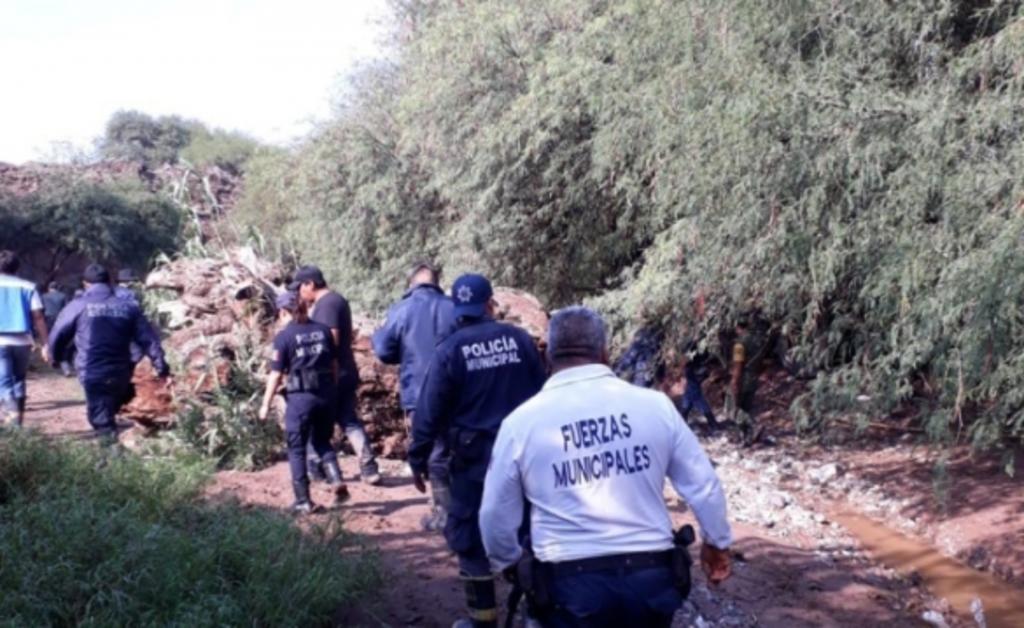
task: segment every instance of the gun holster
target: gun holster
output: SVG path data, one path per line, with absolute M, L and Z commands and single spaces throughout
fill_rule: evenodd
M 671 566 L 676 589 L 684 599 L 688 596 L 692 585 L 691 575 L 692 559 L 689 552 L 689 547 L 695 540 L 695 533 L 693 527 L 687 523 L 674 533 Z
M 313 393 L 318 392 L 321 388 L 321 381 L 322 377 L 320 371 L 313 369 L 300 369 L 288 373 L 286 384 L 286 391 L 289 393 L 306 392 Z
M 550 571 L 544 568 L 544 564 L 537 560 L 528 548 L 517 563 L 510 568 L 510 577 L 513 581 L 514 585 L 522 590 L 527 600 L 531 613 L 538 617 L 542 617 L 552 609 L 553 604 L 551 594 Z

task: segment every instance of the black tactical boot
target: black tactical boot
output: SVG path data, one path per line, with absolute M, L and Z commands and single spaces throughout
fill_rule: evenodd
M 21 398 L 16 400 L 16 407 L 14 419 L 14 425 L 20 429 L 23 425 L 26 408 L 26 398 Z
M 350 496 L 346 485 L 344 484 L 341 471 L 336 458 L 331 458 L 323 461 L 322 464 L 328 484 L 335 487 L 335 505 L 339 505 L 349 500 Z
M 431 487 L 431 495 L 432 503 L 431 512 L 421 520 L 421 526 L 426 531 L 442 531 L 446 524 L 451 498 L 448 486 L 443 482 L 432 479 L 430 483 Z
M 293 481 L 293 490 L 295 497 L 295 501 L 291 507 L 292 514 L 301 515 L 312 513 L 315 507 L 310 498 L 309 485 L 308 478 L 301 480 Z
M 464 584 L 469 614 L 469 619 L 459 619 L 453 624 L 453 628 L 496 628 L 498 624 L 498 616 L 495 584 L 493 576 L 474 577 L 461 575 Z

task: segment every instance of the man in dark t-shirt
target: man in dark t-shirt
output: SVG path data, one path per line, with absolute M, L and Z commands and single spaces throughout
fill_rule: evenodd
M 310 319 L 327 326 L 331 331 L 338 349 L 339 379 L 336 396 L 334 416 L 359 458 L 361 478 L 364 482 L 375 485 L 382 481 L 371 444 L 368 439 L 363 425 L 356 412 L 356 390 L 360 381 L 352 350 L 353 331 L 351 310 L 347 301 L 344 297 L 328 288 L 322 272 L 315 266 L 303 266 L 296 273 L 289 289 L 297 291 L 300 298 L 310 306 Z M 319 461 L 314 452 L 310 451 L 310 469 L 312 477 L 321 477 Z

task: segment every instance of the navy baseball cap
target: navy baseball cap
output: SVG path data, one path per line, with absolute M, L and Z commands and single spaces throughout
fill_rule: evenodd
M 326 282 L 321 270 L 317 266 L 308 265 L 299 268 L 296 272 L 292 281 L 287 288 L 291 291 L 295 291 L 304 283 L 311 281 L 325 286 Z
M 298 296 L 294 291 L 288 290 L 276 295 L 275 302 L 276 307 L 280 310 L 286 310 L 293 313 L 298 307 Z
M 84 271 L 82 277 L 85 282 L 92 284 L 109 283 L 110 279 L 110 276 L 107 270 L 103 266 L 94 263 L 87 266 Z
M 484 315 L 486 306 L 493 295 L 492 286 L 488 279 L 478 274 L 464 274 L 456 279 L 452 286 L 451 296 L 455 306 L 454 313 L 456 317 L 464 317 L 477 318 Z

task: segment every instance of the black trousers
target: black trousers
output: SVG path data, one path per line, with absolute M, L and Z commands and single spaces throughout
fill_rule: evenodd
M 87 410 L 87 418 L 94 431 L 102 435 L 109 435 L 116 434 L 116 416 L 120 409 L 134 397 L 134 388 L 129 378 L 106 378 L 81 381 L 86 396 Z

